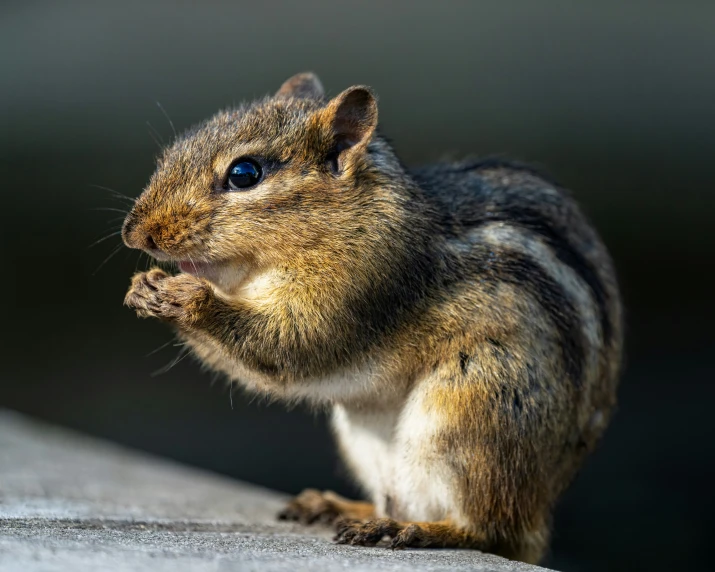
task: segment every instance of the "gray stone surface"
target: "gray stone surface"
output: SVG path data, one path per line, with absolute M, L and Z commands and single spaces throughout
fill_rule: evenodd
M 276 522 L 274 516 L 287 497 L 264 489 L 172 463 L 30 420 L 17 414 L 0 410 L 0 571 L 9 572 L 104 570 L 137 572 L 258 570 L 298 572 L 331 570 L 370 571 L 431 571 L 444 570 L 535 571 L 544 569 L 473 551 L 447 550 L 414 550 L 392 551 L 383 547 L 370 548 L 333 545 L 329 529 Z

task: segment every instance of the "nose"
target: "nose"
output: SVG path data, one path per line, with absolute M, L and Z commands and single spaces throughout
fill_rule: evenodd
M 158 250 L 158 248 L 151 234 L 146 234 L 145 239 L 145 244 L 147 249 L 152 250 Z
M 122 230 L 122 238 L 125 245 L 131 248 L 155 252 L 160 250 L 155 241 L 154 237 L 148 232 L 138 227 L 136 219 L 130 214 L 125 221 Z

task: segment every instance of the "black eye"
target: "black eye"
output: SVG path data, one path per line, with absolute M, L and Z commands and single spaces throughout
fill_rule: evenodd
M 227 188 L 231 190 L 242 190 L 254 186 L 260 181 L 262 173 L 261 166 L 255 160 L 248 158 L 239 160 L 230 167 L 228 174 Z

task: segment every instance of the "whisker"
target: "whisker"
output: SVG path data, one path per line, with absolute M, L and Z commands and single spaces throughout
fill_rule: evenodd
M 116 217 L 108 220 L 107 223 L 116 223 L 121 221 L 123 223 L 126 217 L 124 216 L 120 216 L 122 217 Z M 121 230 L 122 225 L 121 224 L 117 227 Z
M 152 124 L 148 121 L 145 122 L 149 128 L 149 134 L 160 149 L 164 147 L 164 142 L 163 138 L 156 128 L 154 128 Z
M 118 253 L 123 245 L 123 243 L 118 243 L 120 244 L 116 245 L 110 253 L 102 262 L 92 273 L 92 276 L 96 275 L 103 266 L 112 258 Z
M 162 267 L 160 266 L 161 262 L 153 258 L 150 254 L 146 253 L 145 254 L 145 271 L 149 270 L 155 266 Z
M 197 273 L 198 273 L 198 271 L 195 263 L 192 258 L 190 254 L 187 254 L 188 257 L 194 269 L 194 272 Z
M 170 345 L 175 340 L 170 340 L 165 343 L 161 345 L 157 348 L 151 351 L 145 355 L 145 357 L 149 357 L 155 354 Z
M 123 262 L 125 265 L 127 261 L 134 253 L 132 249 L 127 249 L 127 252 L 124 259 L 123 258 Z
M 116 190 L 105 186 L 94 184 L 89 184 L 89 187 L 95 188 L 101 190 L 108 192 L 114 195 L 118 198 L 121 198 L 129 201 L 134 202 L 134 199 Z
M 166 365 L 159 369 L 151 373 L 151 377 L 166 373 L 189 355 L 190 355 L 189 348 L 184 346 L 179 352 L 176 358 L 175 358 L 170 362 Z
M 219 378 L 220 374 L 214 371 L 206 370 L 209 371 L 210 377 L 210 387 L 213 387 L 216 383 Z
M 127 195 L 109 187 L 105 187 L 104 185 L 98 185 L 94 183 L 89 183 L 89 186 L 104 191 L 108 192 L 133 202 L 134 199 L 128 195 Z
M 88 249 L 93 247 L 113 237 L 121 234 L 121 230 L 117 230 L 117 231 L 111 233 L 97 240 L 91 244 L 87 247 Z
M 175 140 L 177 137 L 177 133 L 173 123 L 169 116 L 159 101 L 156 101 L 156 104 L 166 118 L 170 125 L 172 129 Z
M 142 251 L 140 251 L 138 255 L 136 260 L 135 265 L 134 273 L 136 274 L 139 270 L 138 271 L 139 267 L 142 257 L 145 253 Z
M 93 208 L 89 208 L 88 210 L 92 211 L 96 211 L 117 212 L 126 215 L 129 213 L 129 210 L 119 209 L 120 208 L 106 207 L 97 207 Z

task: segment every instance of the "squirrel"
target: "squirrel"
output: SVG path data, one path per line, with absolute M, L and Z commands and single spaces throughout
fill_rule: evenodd
M 532 167 L 498 157 L 406 169 L 378 128 L 377 96 L 368 86 L 353 86 L 329 100 L 315 74 L 301 73 L 287 80 L 274 95 L 221 112 L 180 136 L 160 155 L 155 173 L 127 216 L 121 233 L 125 244 L 178 267 L 174 276 L 158 268 L 134 275 L 124 302 L 141 317 L 154 317 L 171 325 L 203 364 L 253 392 L 328 408 L 341 457 L 369 500 L 352 502 L 329 491 L 305 490 L 278 516 L 283 519 L 335 524 L 337 543 L 373 546 L 387 538 L 390 547 L 469 547 L 536 564 L 547 552 L 554 505 L 602 434 L 614 409 L 623 345 L 622 308 L 613 264 L 603 243 L 569 193 Z

